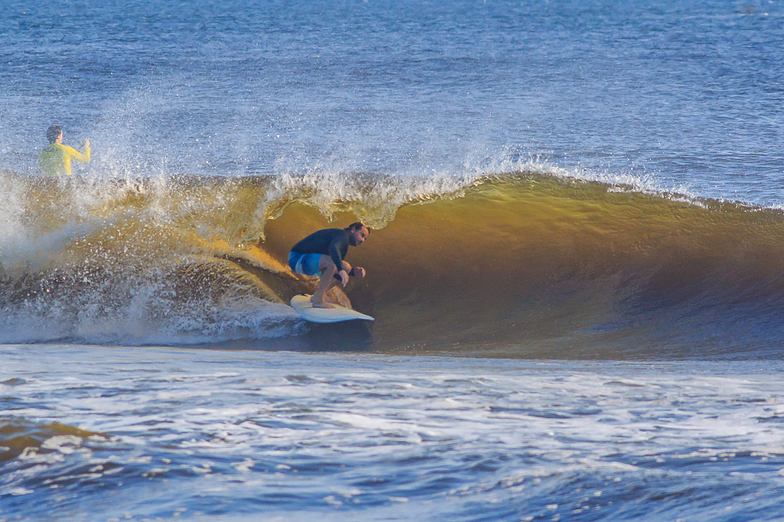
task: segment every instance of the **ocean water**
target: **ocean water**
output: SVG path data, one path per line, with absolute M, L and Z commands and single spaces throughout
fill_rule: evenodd
M 294 5 L 276 2 L 72 1 L 46 6 L 11 0 L 0 13 L 0 519 L 17 520 L 448 520 L 780 520 L 784 486 L 782 347 L 784 338 L 784 7 L 778 1 L 642 2 L 318 1 Z M 294 294 L 313 292 L 314 280 L 289 271 L 286 254 L 296 241 L 319 228 L 344 226 L 359 219 L 372 229 L 367 243 L 349 251 L 348 261 L 369 273 L 331 296 L 377 318 L 373 324 L 312 325 L 286 305 Z M 64 126 L 66 145 L 90 139 L 93 159 L 66 179 L 42 178 L 36 160 L 52 122 Z

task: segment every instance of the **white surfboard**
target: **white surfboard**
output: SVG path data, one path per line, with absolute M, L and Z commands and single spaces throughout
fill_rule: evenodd
M 297 295 L 292 298 L 291 305 L 305 320 L 317 323 L 330 323 L 353 320 L 361 320 L 374 321 L 373 317 L 358 312 L 349 308 L 333 304 L 333 308 L 314 308 L 310 299 L 311 295 Z

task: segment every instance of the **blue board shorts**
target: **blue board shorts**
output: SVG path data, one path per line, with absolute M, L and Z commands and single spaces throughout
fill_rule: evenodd
M 289 255 L 289 266 L 294 272 L 310 276 L 318 276 L 320 260 L 322 254 L 317 254 L 313 253 L 309 254 L 303 254 L 291 251 Z

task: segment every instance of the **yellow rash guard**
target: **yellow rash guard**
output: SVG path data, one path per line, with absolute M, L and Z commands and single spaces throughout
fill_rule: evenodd
M 81 153 L 70 146 L 54 143 L 45 148 L 40 154 L 38 160 L 39 167 L 42 173 L 46 176 L 72 175 L 71 164 L 72 159 L 85 163 L 90 163 L 90 148 L 85 146 L 85 152 Z

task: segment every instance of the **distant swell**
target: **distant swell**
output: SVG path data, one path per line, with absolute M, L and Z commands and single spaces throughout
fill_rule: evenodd
M 413 354 L 439 352 L 511 357 L 620 358 L 777 357 L 782 339 L 784 216 L 780 211 L 706 200 L 690 200 L 671 194 L 648 194 L 626 187 L 554 177 L 545 173 L 513 173 L 472 181 L 386 179 L 369 176 L 300 180 L 282 184 L 280 180 L 259 178 L 234 181 L 188 178 L 158 186 L 147 180 L 108 201 L 99 187 L 91 205 L 63 194 L 64 188 L 15 181 L 17 212 L 10 213 L 28 247 L 3 256 L 2 294 L 6 323 L 2 326 L 6 340 L 41 340 L 27 330 L 14 329 L 7 318 L 37 317 L 65 330 L 54 337 L 95 342 L 107 334 L 118 342 L 147 343 L 162 337 L 186 342 L 221 342 L 244 339 L 254 345 L 301 349 L 361 349 Z M 284 263 L 291 245 L 319 227 L 344 226 L 360 217 L 374 227 L 367 243 L 350 251 L 348 261 L 367 268 L 368 278 L 352 281 L 346 292 L 355 308 L 377 317 L 374 326 L 316 327 L 304 324 L 284 305 L 294 293 L 311 291 L 314 281 L 291 274 Z M 60 198 L 67 211 L 57 215 L 40 205 L 45 198 Z M 45 253 L 33 251 L 36 240 L 48 245 Z M 35 191 L 38 208 L 27 202 Z

